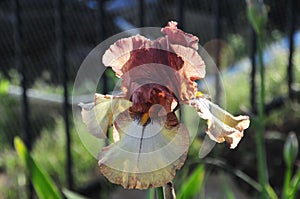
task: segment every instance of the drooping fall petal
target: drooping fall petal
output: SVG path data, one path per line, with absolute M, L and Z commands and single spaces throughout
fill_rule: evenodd
M 218 106 L 214 104 L 209 100 L 204 98 L 195 98 L 197 99 L 190 100 L 189 103 L 191 106 L 195 107 L 197 111 L 199 116 L 207 121 L 208 128 L 206 132 L 211 139 L 219 143 L 226 141 L 229 145 L 232 150 L 236 147 L 243 136 L 243 131 L 249 127 L 250 121 L 248 116 L 239 116 L 235 117 L 229 113 L 225 111 Z
M 144 126 L 141 125 L 131 118 L 129 112 L 125 111 L 116 118 L 114 126 L 120 136 L 120 140 L 103 149 L 99 157 L 99 164 L 101 173 L 110 181 L 113 183 L 120 184 L 125 188 L 132 189 L 147 189 L 153 187 L 159 187 L 164 185 L 173 179 L 177 169 L 181 168 L 185 161 L 189 145 L 189 135 L 186 128 L 182 125 L 177 123 L 177 126 L 166 126 L 163 120 L 162 122 L 154 119 L 150 123 Z

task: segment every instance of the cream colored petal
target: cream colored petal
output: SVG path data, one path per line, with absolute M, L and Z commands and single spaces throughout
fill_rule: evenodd
M 226 141 L 229 144 L 231 149 L 233 149 L 236 147 L 243 136 L 243 131 L 249 127 L 250 121 L 248 116 L 239 116 L 235 117 L 229 113 L 225 111 L 218 106 L 214 104 L 210 101 L 204 98 L 198 98 L 196 99 L 190 100 L 189 104 L 197 109 L 198 115 L 203 119 L 207 120 L 208 127 L 206 132 L 211 139 L 219 143 Z
M 120 136 L 120 140 L 103 149 L 99 157 L 99 164 L 100 170 L 105 177 L 110 181 L 117 184 L 121 184 L 124 188 L 133 189 L 147 189 L 151 187 L 160 187 L 172 180 L 175 175 L 176 169 L 181 168 L 185 161 L 189 145 L 189 135 L 186 129 L 183 125 L 178 125 L 174 127 L 168 127 L 163 125 L 156 121 L 153 121 L 144 127 L 139 125 L 138 123 L 130 118 L 129 113 L 126 111 L 117 117 L 115 126 L 118 131 Z
M 108 128 L 112 125 L 114 116 L 115 116 L 127 109 L 127 108 L 131 106 L 131 102 L 127 100 L 120 98 L 108 95 L 95 94 L 95 102 L 93 103 L 86 104 L 80 103 L 79 105 L 82 109 L 82 113 L 81 111 L 83 121 L 86 125 L 89 132 L 93 135 L 99 138 L 106 138 Z

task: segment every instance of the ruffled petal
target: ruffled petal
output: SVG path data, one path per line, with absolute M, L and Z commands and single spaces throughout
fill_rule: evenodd
M 183 45 L 184 46 L 189 47 L 195 50 L 198 50 L 198 44 L 199 40 L 198 37 L 195 36 L 191 34 L 186 33 L 181 30 L 177 28 L 177 22 L 171 21 L 170 21 L 166 27 L 161 29 L 161 31 L 167 35 L 170 42 L 170 43 L 175 44 Z
M 173 81 L 168 81 L 168 84 L 161 84 L 172 90 L 179 100 L 185 101 L 193 98 L 196 91 L 196 84 L 193 82 L 202 78 L 205 76 L 205 64 L 197 51 L 198 47 L 198 38 L 181 30 L 177 29 L 177 22 L 169 22 L 167 26 L 161 30 L 166 36 L 157 38 L 156 40 L 152 41 L 140 35 L 133 36 L 125 39 L 121 39 L 116 42 L 107 50 L 103 56 L 103 65 L 112 67 L 115 72 L 117 77 L 122 77 L 122 91 L 126 94 L 131 93 L 141 85 L 145 84 L 145 82 L 137 83 L 134 79 L 144 80 L 144 79 L 155 76 L 152 74 L 158 74 L 158 77 L 162 77 Z M 168 67 L 175 72 L 166 75 L 161 67 L 163 65 Z M 146 69 L 140 70 L 136 70 L 129 75 L 125 74 L 144 65 L 147 65 Z M 154 78 L 151 83 L 162 83 L 153 81 L 158 78 Z
M 116 118 L 114 126 L 119 134 L 120 140 L 103 149 L 99 157 L 99 165 L 101 173 L 111 182 L 117 184 L 121 184 L 124 188 L 131 189 L 147 189 L 153 187 L 159 187 L 171 181 L 175 175 L 177 169 L 181 168 L 185 161 L 189 145 L 189 135 L 187 129 L 177 121 L 177 125 L 173 126 L 165 125 L 172 122 L 166 122 L 152 118 L 151 122 L 144 126 L 140 125 L 137 121 L 132 119 L 128 111 L 125 111 Z
M 131 55 L 131 52 L 135 50 L 147 47 L 151 41 L 148 39 L 140 35 L 136 35 L 128 38 L 121 39 L 117 41 L 112 45 L 110 47 L 104 54 L 102 58 L 102 61 L 105 66 L 110 66 L 116 73 L 116 77 L 121 77 L 123 74 L 122 69 L 126 62 L 130 59 Z
M 145 64 L 138 67 L 134 68 L 122 76 L 122 89 L 124 93 L 126 93 L 127 98 L 129 98 L 140 93 L 146 97 L 140 100 L 146 101 L 151 98 L 145 95 L 149 94 L 158 89 L 155 87 L 165 87 L 168 91 L 170 95 L 174 95 L 179 102 L 181 96 L 186 95 L 181 91 L 182 83 L 186 84 L 186 78 L 181 77 L 180 72 L 173 69 L 165 65 L 153 63 L 151 64 Z M 153 103 L 154 100 L 149 100 Z M 133 93 L 138 92 L 135 94 Z M 191 91 L 194 92 L 194 90 Z
M 197 91 L 197 85 L 194 80 L 198 80 L 204 78 L 206 72 L 205 71 L 205 64 L 198 52 L 190 48 L 183 46 L 175 44 L 171 44 L 170 46 L 173 52 L 183 59 L 184 63 L 182 68 L 178 71 L 177 78 L 181 80 L 179 80 L 180 84 L 179 83 L 180 91 L 180 99 L 184 101 L 194 98 Z
M 183 66 L 181 70 L 182 70 L 184 74 L 183 75 L 192 81 L 198 80 L 204 78 L 206 72 L 205 71 L 205 64 L 203 60 L 196 50 L 195 52 L 195 50 L 179 45 L 171 45 L 173 52 L 182 58 L 184 62 Z
M 206 132 L 211 139 L 219 143 L 226 141 L 229 145 L 232 150 L 236 147 L 243 136 L 243 131 L 249 127 L 250 121 L 248 116 L 239 116 L 235 117 L 229 113 L 225 111 L 218 106 L 214 104 L 210 101 L 204 98 L 199 98 L 188 101 L 190 105 L 196 108 L 199 116 L 207 121 L 208 128 Z
M 94 103 L 90 103 L 86 104 L 80 103 L 79 105 L 82 109 L 82 113 L 81 111 L 83 121 L 86 125 L 89 132 L 93 135 L 99 138 L 106 138 L 108 128 L 112 126 L 113 124 L 113 118 L 121 112 L 122 112 L 131 106 L 131 102 L 122 98 L 117 97 L 109 95 L 107 95 L 95 94 L 95 99 Z

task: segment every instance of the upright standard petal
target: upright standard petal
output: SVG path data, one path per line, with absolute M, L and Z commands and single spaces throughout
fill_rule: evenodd
M 236 147 L 243 136 L 243 131 L 249 127 L 250 121 L 248 116 L 239 116 L 235 117 L 229 113 L 225 111 L 207 99 L 203 98 L 196 98 L 189 101 L 190 105 L 196 108 L 199 116 L 207 121 L 208 128 L 207 128 L 206 132 L 212 140 L 217 141 L 215 142 L 221 143 L 225 141 L 229 144 L 230 148 L 233 149 Z
M 161 30 L 166 36 L 157 38 L 156 40 L 150 40 L 140 35 L 138 35 L 116 41 L 104 54 L 102 59 L 105 66 L 110 67 L 116 72 L 116 76 L 123 78 L 122 83 L 122 90 L 125 94 L 129 91 L 131 93 L 142 84 L 135 81 L 133 79 L 143 80 L 156 74 L 158 77 L 163 76 L 163 78 L 172 79 L 169 83 L 163 85 L 172 90 L 179 100 L 185 101 L 193 98 L 196 91 L 196 85 L 194 81 L 203 78 L 205 75 L 205 64 L 201 57 L 197 52 L 198 46 L 198 38 L 179 29 L 177 29 L 177 22 L 169 22 L 167 26 Z M 173 70 L 172 75 L 164 74 L 166 70 L 161 67 L 162 65 L 166 66 Z M 147 65 L 147 69 L 143 69 L 139 70 L 140 67 Z M 133 70 L 135 70 L 134 74 L 126 75 L 128 73 Z M 153 83 L 162 83 L 162 81 L 157 82 L 150 82 Z
M 138 49 L 145 48 L 148 46 L 151 41 L 148 39 L 140 35 L 136 35 L 128 38 L 124 38 L 117 41 L 112 45 L 110 47 L 104 54 L 102 58 L 102 61 L 104 65 L 108 67 L 109 65 L 116 72 L 116 76 L 119 77 L 123 76 L 124 71 L 122 71 L 122 69 L 126 62 L 130 60 L 132 52 Z
M 192 48 L 192 49 L 197 50 L 198 48 L 198 44 L 199 40 L 198 37 L 195 36 L 191 34 L 183 32 L 183 31 L 177 28 L 177 22 L 173 21 L 170 21 L 164 29 L 163 27 L 161 31 L 167 35 L 171 43 L 176 44 L 177 44 Z

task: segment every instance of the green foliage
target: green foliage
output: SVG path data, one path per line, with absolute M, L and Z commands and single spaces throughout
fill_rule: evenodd
M 300 169 L 298 169 L 298 174 L 297 172 L 292 182 L 292 175 L 293 165 L 295 161 L 298 154 L 298 141 L 296 136 L 294 133 L 290 133 L 287 138 L 284 147 L 284 158 L 286 166 L 286 170 L 282 194 L 282 198 L 285 199 L 291 199 L 295 198 L 296 192 L 298 188 L 300 177 L 299 173 Z
M 157 198 L 160 199 L 165 199 L 164 196 L 163 192 L 163 188 L 162 187 L 158 187 L 157 189 L 156 187 L 157 194 Z
M 224 174 L 222 174 L 222 179 L 223 189 L 227 199 L 233 199 L 237 198 L 235 197 L 233 192 L 229 187 L 226 181 L 226 178 Z
M 18 112 L 19 114 L 19 109 L 17 100 L 16 100 L 11 97 L 7 95 L 4 95 L 0 97 L 0 110 L 1 114 L 0 123 L 0 138 L 2 142 L 2 146 L 9 145 L 13 146 L 12 145 L 13 141 L 13 137 L 17 135 L 21 130 L 20 129 L 21 125 L 19 120 L 15 119 L 19 117 Z
M 248 81 L 248 74 L 244 73 L 239 75 L 233 76 L 225 76 L 223 77 L 224 89 L 225 96 L 224 97 L 225 104 L 224 109 L 231 113 L 239 113 L 241 110 L 242 106 L 245 107 L 249 108 L 250 107 L 249 98 L 250 89 Z
M 268 173 L 268 168 L 266 164 L 266 158 L 264 138 L 263 133 L 264 135 L 265 129 L 265 116 L 264 112 L 265 106 L 265 68 L 263 60 L 263 37 L 264 27 L 266 23 L 267 19 L 267 15 L 266 11 L 265 6 L 262 1 L 254 0 L 248 0 L 247 3 L 248 3 L 247 12 L 249 21 L 253 27 L 257 34 L 257 53 L 258 57 L 259 79 L 259 84 L 258 89 L 259 87 L 258 104 L 258 115 L 256 118 L 258 122 L 257 128 L 255 129 L 256 133 L 256 144 L 257 162 L 257 166 L 259 182 L 261 186 L 261 197 L 265 199 L 269 196 L 268 195 L 267 188 L 269 184 Z
M 272 189 L 272 185 L 271 187 L 268 183 L 266 186 L 266 191 L 268 195 L 268 198 L 273 199 L 278 199 L 278 197 L 273 188 Z
M 205 174 L 204 165 L 199 165 L 193 172 L 189 177 L 185 183 L 183 184 L 178 192 L 178 199 L 190 199 L 196 196 L 202 189 L 204 182 L 204 178 Z
M 11 199 L 18 198 L 26 198 L 26 186 L 25 188 L 26 180 L 25 171 L 23 166 L 21 165 L 16 153 L 10 146 L 6 145 L 1 145 L 0 156 L 0 168 L 3 173 L 0 172 L 1 178 L 6 180 L 4 184 L 2 180 L 1 182 L 0 189 L 0 198 L 7 198 Z
M 155 197 L 155 189 L 154 188 L 150 188 L 148 191 L 147 195 L 147 199 L 154 199 Z
M 288 196 L 292 199 L 298 198 L 297 197 L 297 191 L 299 190 L 300 186 L 300 167 L 299 169 L 298 167 L 297 172 L 293 178 L 290 184 L 290 189 L 288 194 L 289 194 Z
M 296 136 L 295 133 L 290 133 L 287 138 L 284 147 L 284 158 L 285 162 L 288 167 L 291 167 L 294 162 L 295 161 L 298 154 L 298 141 Z
M 31 154 L 37 164 L 55 181 L 56 185 L 60 187 L 65 185 L 66 176 L 65 175 L 65 141 L 64 124 L 61 117 L 57 117 L 56 122 L 56 126 L 53 130 L 49 129 L 45 129 L 42 131 L 40 136 L 36 141 L 31 152 Z M 22 165 L 14 152 L 9 145 L 8 145 L 0 149 L 0 169 L 4 170 L 4 175 L 9 179 L 7 183 L 0 187 L 0 192 L 4 194 L 3 198 L 26 198 L 26 179 L 24 173 L 24 165 Z M 75 130 L 71 128 L 72 145 L 71 147 L 74 167 L 72 171 L 75 177 L 75 184 L 83 184 L 95 177 L 98 172 L 97 164 L 97 160 L 88 153 L 82 144 L 80 139 Z
M 247 13 L 248 19 L 250 23 L 256 32 L 257 34 L 261 34 L 266 24 L 267 20 L 267 11 L 265 5 L 264 5 L 262 0 L 246 0 L 247 4 Z
M 42 170 L 40 168 L 35 162 L 29 153 L 26 147 L 20 138 L 16 137 L 14 141 L 15 147 L 16 150 L 19 156 L 25 164 L 29 172 L 29 175 L 37 194 L 40 199 L 62 199 L 62 196 L 58 190 L 54 183 L 48 175 Z
M 15 136 L 20 136 L 22 130 L 21 107 L 21 101 L 17 98 L 10 95 L 4 95 L 0 97 L 0 110 L 1 114 L 0 123 L 0 139 L 3 145 L 13 146 L 13 140 Z M 41 132 L 46 129 L 49 131 L 54 129 L 55 123 L 54 119 L 56 113 L 57 115 L 58 110 L 52 109 L 47 107 L 47 111 L 45 111 L 45 106 L 41 106 L 41 104 L 35 104 L 33 107 L 30 102 L 30 120 L 32 129 L 31 134 L 33 142 L 34 142 Z
M 68 199 L 87 199 L 87 198 L 78 194 L 67 189 L 63 189 L 62 192 L 63 192 L 65 197 Z
M 234 54 L 234 60 L 238 60 L 244 57 L 247 53 L 246 43 L 246 39 L 240 35 L 238 34 L 232 34 L 227 36 L 229 37 L 226 40 L 231 48 Z
M 65 170 L 65 158 L 66 154 L 64 153 L 65 149 L 66 138 L 64 131 L 64 124 L 62 118 L 59 117 L 56 121 L 57 125 L 55 129 L 51 131 L 45 130 L 41 133 L 41 137 L 37 141 L 33 148 L 32 155 L 36 160 L 50 175 L 59 185 L 64 185 L 66 177 L 64 172 L 60 172 Z M 72 141 L 71 150 L 74 168 L 73 169 L 73 173 L 75 173 L 75 184 L 79 183 L 80 184 L 85 182 L 94 177 L 97 172 L 95 164 L 97 164 L 97 160 L 89 154 L 82 144 L 80 139 L 74 128 L 71 128 L 71 135 Z M 95 168 L 94 170 L 89 170 L 88 168 Z
M 31 182 L 32 182 L 37 194 L 40 199 L 62 199 L 62 196 L 58 189 L 47 173 L 37 164 L 28 151 L 25 145 L 19 137 L 16 137 L 14 140 L 15 148 L 19 156 L 25 164 L 27 168 Z M 84 197 L 67 189 L 63 189 L 62 191 L 67 199 L 88 199 Z
M 1 74 L 0 75 L 0 96 L 6 95 L 8 91 L 9 85 L 9 81 L 7 79 L 3 78 Z

